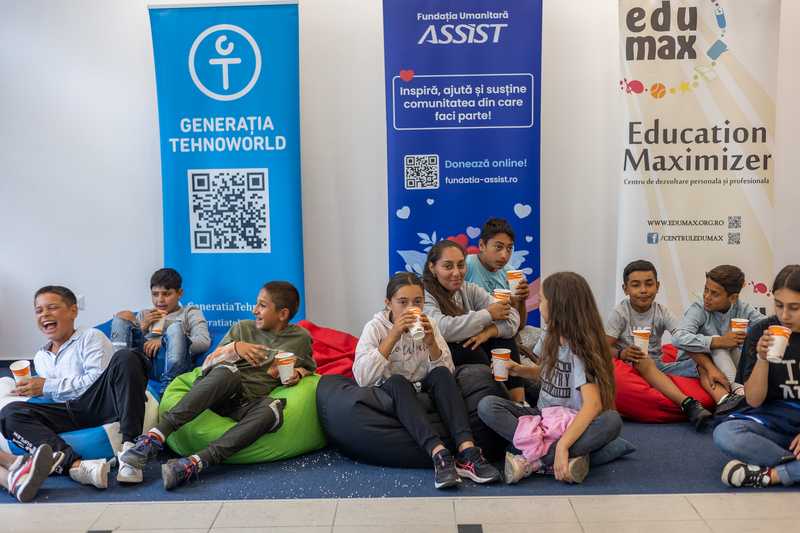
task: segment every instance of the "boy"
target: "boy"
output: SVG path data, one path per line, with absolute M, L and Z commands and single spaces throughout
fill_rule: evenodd
M 766 317 L 738 297 L 745 281 L 744 273 L 734 265 L 719 265 L 706 273 L 706 280 L 703 295 L 703 303 L 695 302 L 689 306 L 674 334 L 674 344 L 679 350 L 678 360 L 690 358 L 696 362 L 701 382 L 717 403 L 715 414 L 722 415 L 738 408 L 744 400 L 743 384 L 735 383 L 736 367 L 741 354 L 741 346 L 746 338 L 746 332 L 730 331 L 731 319 L 739 318 L 749 320 L 751 324 Z
M 512 270 L 509 264 L 514 248 L 514 232 L 510 225 L 505 219 L 494 218 L 486 221 L 481 231 L 479 242 L 479 254 L 469 254 L 466 259 L 467 269 L 465 280 L 479 285 L 491 295 L 495 289 L 510 289 L 506 276 L 507 271 Z M 512 299 L 514 305 L 520 316 L 520 330 L 527 324 L 527 311 L 525 303 L 530 291 L 527 280 L 523 279 L 518 285 Z
M 628 264 L 623 271 L 623 290 L 628 299 L 622 301 L 612 312 L 606 323 L 606 334 L 613 355 L 633 366 L 647 382 L 679 406 L 697 430 L 701 430 L 712 415 L 695 399 L 683 393 L 665 374 L 670 374 L 688 377 L 697 377 L 696 364 L 690 359 L 668 363 L 662 361 L 662 337 L 665 330 L 674 334 L 678 321 L 667 308 L 655 301 L 660 285 L 657 278 L 657 272 L 653 264 L 644 260 L 637 260 Z M 650 332 L 648 353 L 644 353 L 634 343 L 632 330 L 646 327 Z
M 38 375 L 17 386 L 12 394 L 31 397 L 41 396 L 55 403 L 11 402 L 0 411 L 0 431 L 15 444 L 31 454 L 45 442 L 56 452 L 63 452 L 63 458 L 54 469 L 55 473 L 68 474 L 74 481 L 106 489 L 111 463 L 104 459 L 82 460 L 80 455 L 60 437 L 61 433 L 119 421 L 123 444 L 129 446 L 141 430 L 144 420 L 149 361 L 138 352 L 124 349 L 112 355 L 112 345 L 103 333 L 93 328 L 74 328 L 78 312 L 76 297 L 70 289 L 60 286 L 44 286 L 36 292 L 34 302 L 37 325 L 49 340 L 34 356 L 34 367 Z M 141 472 L 121 469 L 116 479 L 129 482 L 128 477 L 141 477 Z
M 180 306 L 180 299 L 183 295 L 181 275 L 173 268 L 164 268 L 156 271 L 150 278 L 151 299 L 155 309 L 142 310 L 136 316 L 129 310 L 118 312 L 112 322 L 111 340 L 116 345 L 124 345 L 129 348 L 141 351 L 151 359 L 155 358 L 161 349 L 164 353 L 164 371 L 157 378 L 160 382 L 159 393 L 163 395 L 164 390 L 175 377 L 194 368 L 194 356 L 204 353 L 210 346 L 210 337 L 207 322 L 201 310 L 195 306 Z M 163 326 L 158 330 L 157 325 Z
M 184 483 L 208 466 L 218 464 L 255 441 L 263 434 L 278 431 L 282 424 L 285 401 L 271 398 L 269 394 L 281 384 L 274 361 L 275 354 L 282 351 L 292 352 L 297 358 L 294 375 L 286 385 L 293 386 L 317 368 L 311 354 L 311 338 L 307 331 L 298 326 L 288 324 L 299 307 L 299 293 L 289 282 L 274 281 L 264 285 L 260 291 L 253 312 L 255 320 L 243 320 L 232 326 L 215 351 L 208 355 L 203 365 L 203 374 L 197 379 L 188 393 L 169 411 L 161 415 L 160 423 L 138 438 L 135 445 L 121 454 L 119 461 L 140 469 L 161 450 L 168 436 L 209 408 L 222 416 L 233 418 L 238 423 L 206 448 L 189 457 L 173 459 L 162 465 L 162 477 L 165 489 L 169 490 Z

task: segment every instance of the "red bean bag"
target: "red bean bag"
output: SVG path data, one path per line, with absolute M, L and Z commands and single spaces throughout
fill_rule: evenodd
M 306 320 L 300 320 L 298 325 L 308 330 L 312 337 L 312 347 L 313 357 L 317 364 L 317 373 L 322 375 L 331 374 L 353 377 L 352 368 L 358 338 L 338 330 L 322 327 Z
M 623 416 L 634 421 L 656 423 L 664 423 L 685 421 L 686 417 L 678 406 L 646 382 L 634 368 L 615 358 L 616 400 L 617 411 Z M 714 407 L 714 401 L 706 391 L 702 388 L 698 379 L 668 375 L 681 391 L 701 402 L 707 408 Z M 671 345 L 664 345 L 663 350 L 663 361 L 668 362 L 674 361 L 676 357 L 676 349 Z

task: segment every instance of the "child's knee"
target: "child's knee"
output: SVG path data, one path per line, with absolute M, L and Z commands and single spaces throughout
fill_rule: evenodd
M 719 424 L 713 431 L 713 440 L 716 446 L 725 452 L 730 454 L 738 448 L 737 442 L 742 432 L 742 429 L 736 421 L 730 421 Z
M 484 396 L 479 402 L 477 408 L 477 412 L 480 419 L 484 420 L 489 417 L 490 417 L 500 399 L 499 397 L 495 396 Z
M 165 336 L 169 339 L 184 338 L 184 333 L 182 325 L 180 322 L 176 322 L 169 325 L 165 332 Z

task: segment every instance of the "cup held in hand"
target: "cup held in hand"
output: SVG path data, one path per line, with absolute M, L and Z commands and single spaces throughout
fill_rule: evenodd
M 425 331 L 420 318 L 422 313 L 421 309 L 414 307 L 410 307 L 409 310 L 411 312 L 416 316 L 416 320 L 414 324 L 410 327 L 408 332 L 411 338 L 415 341 L 420 341 L 424 339 L 425 335 Z
M 293 377 L 296 360 L 296 356 L 290 352 L 280 352 L 275 357 L 281 383 L 285 384 Z
M 23 384 L 29 380 L 32 376 L 31 371 L 31 362 L 28 360 L 19 360 L 12 363 L 9 367 L 13 375 L 14 379 L 17 384 Z
M 785 352 L 791 333 L 790 329 L 786 327 L 778 325 L 769 326 L 768 330 L 772 337 L 772 342 L 767 353 L 767 360 L 774 363 L 782 363 Z
M 511 359 L 511 351 L 508 349 L 499 348 L 491 350 L 492 358 L 492 369 L 495 381 L 503 382 L 508 380 L 508 367 L 506 363 Z

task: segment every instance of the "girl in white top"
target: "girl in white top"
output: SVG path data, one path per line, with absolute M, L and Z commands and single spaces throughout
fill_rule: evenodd
M 360 386 L 377 386 L 392 397 L 395 415 L 419 446 L 431 456 L 435 465 L 435 488 L 443 488 L 457 485 L 463 476 L 481 484 L 499 480 L 501 473 L 484 459 L 480 449 L 475 446 L 464 401 L 453 374 L 454 367 L 448 347 L 434 322 L 420 312 L 424 305 L 424 292 L 421 280 L 413 273 L 398 273 L 390 280 L 386 292 L 385 309 L 377 314 L 365 326 L 356 349 L 353 371 L 356 380 Z M 425 410 L 417 396 L 418 391 L 428 393 L 455 443 L 458 451 L 455 459 L 431 425 Z M 408 330 L 417 327 L 417 319 L 425 332 L 421 340 L 414 340 Z

